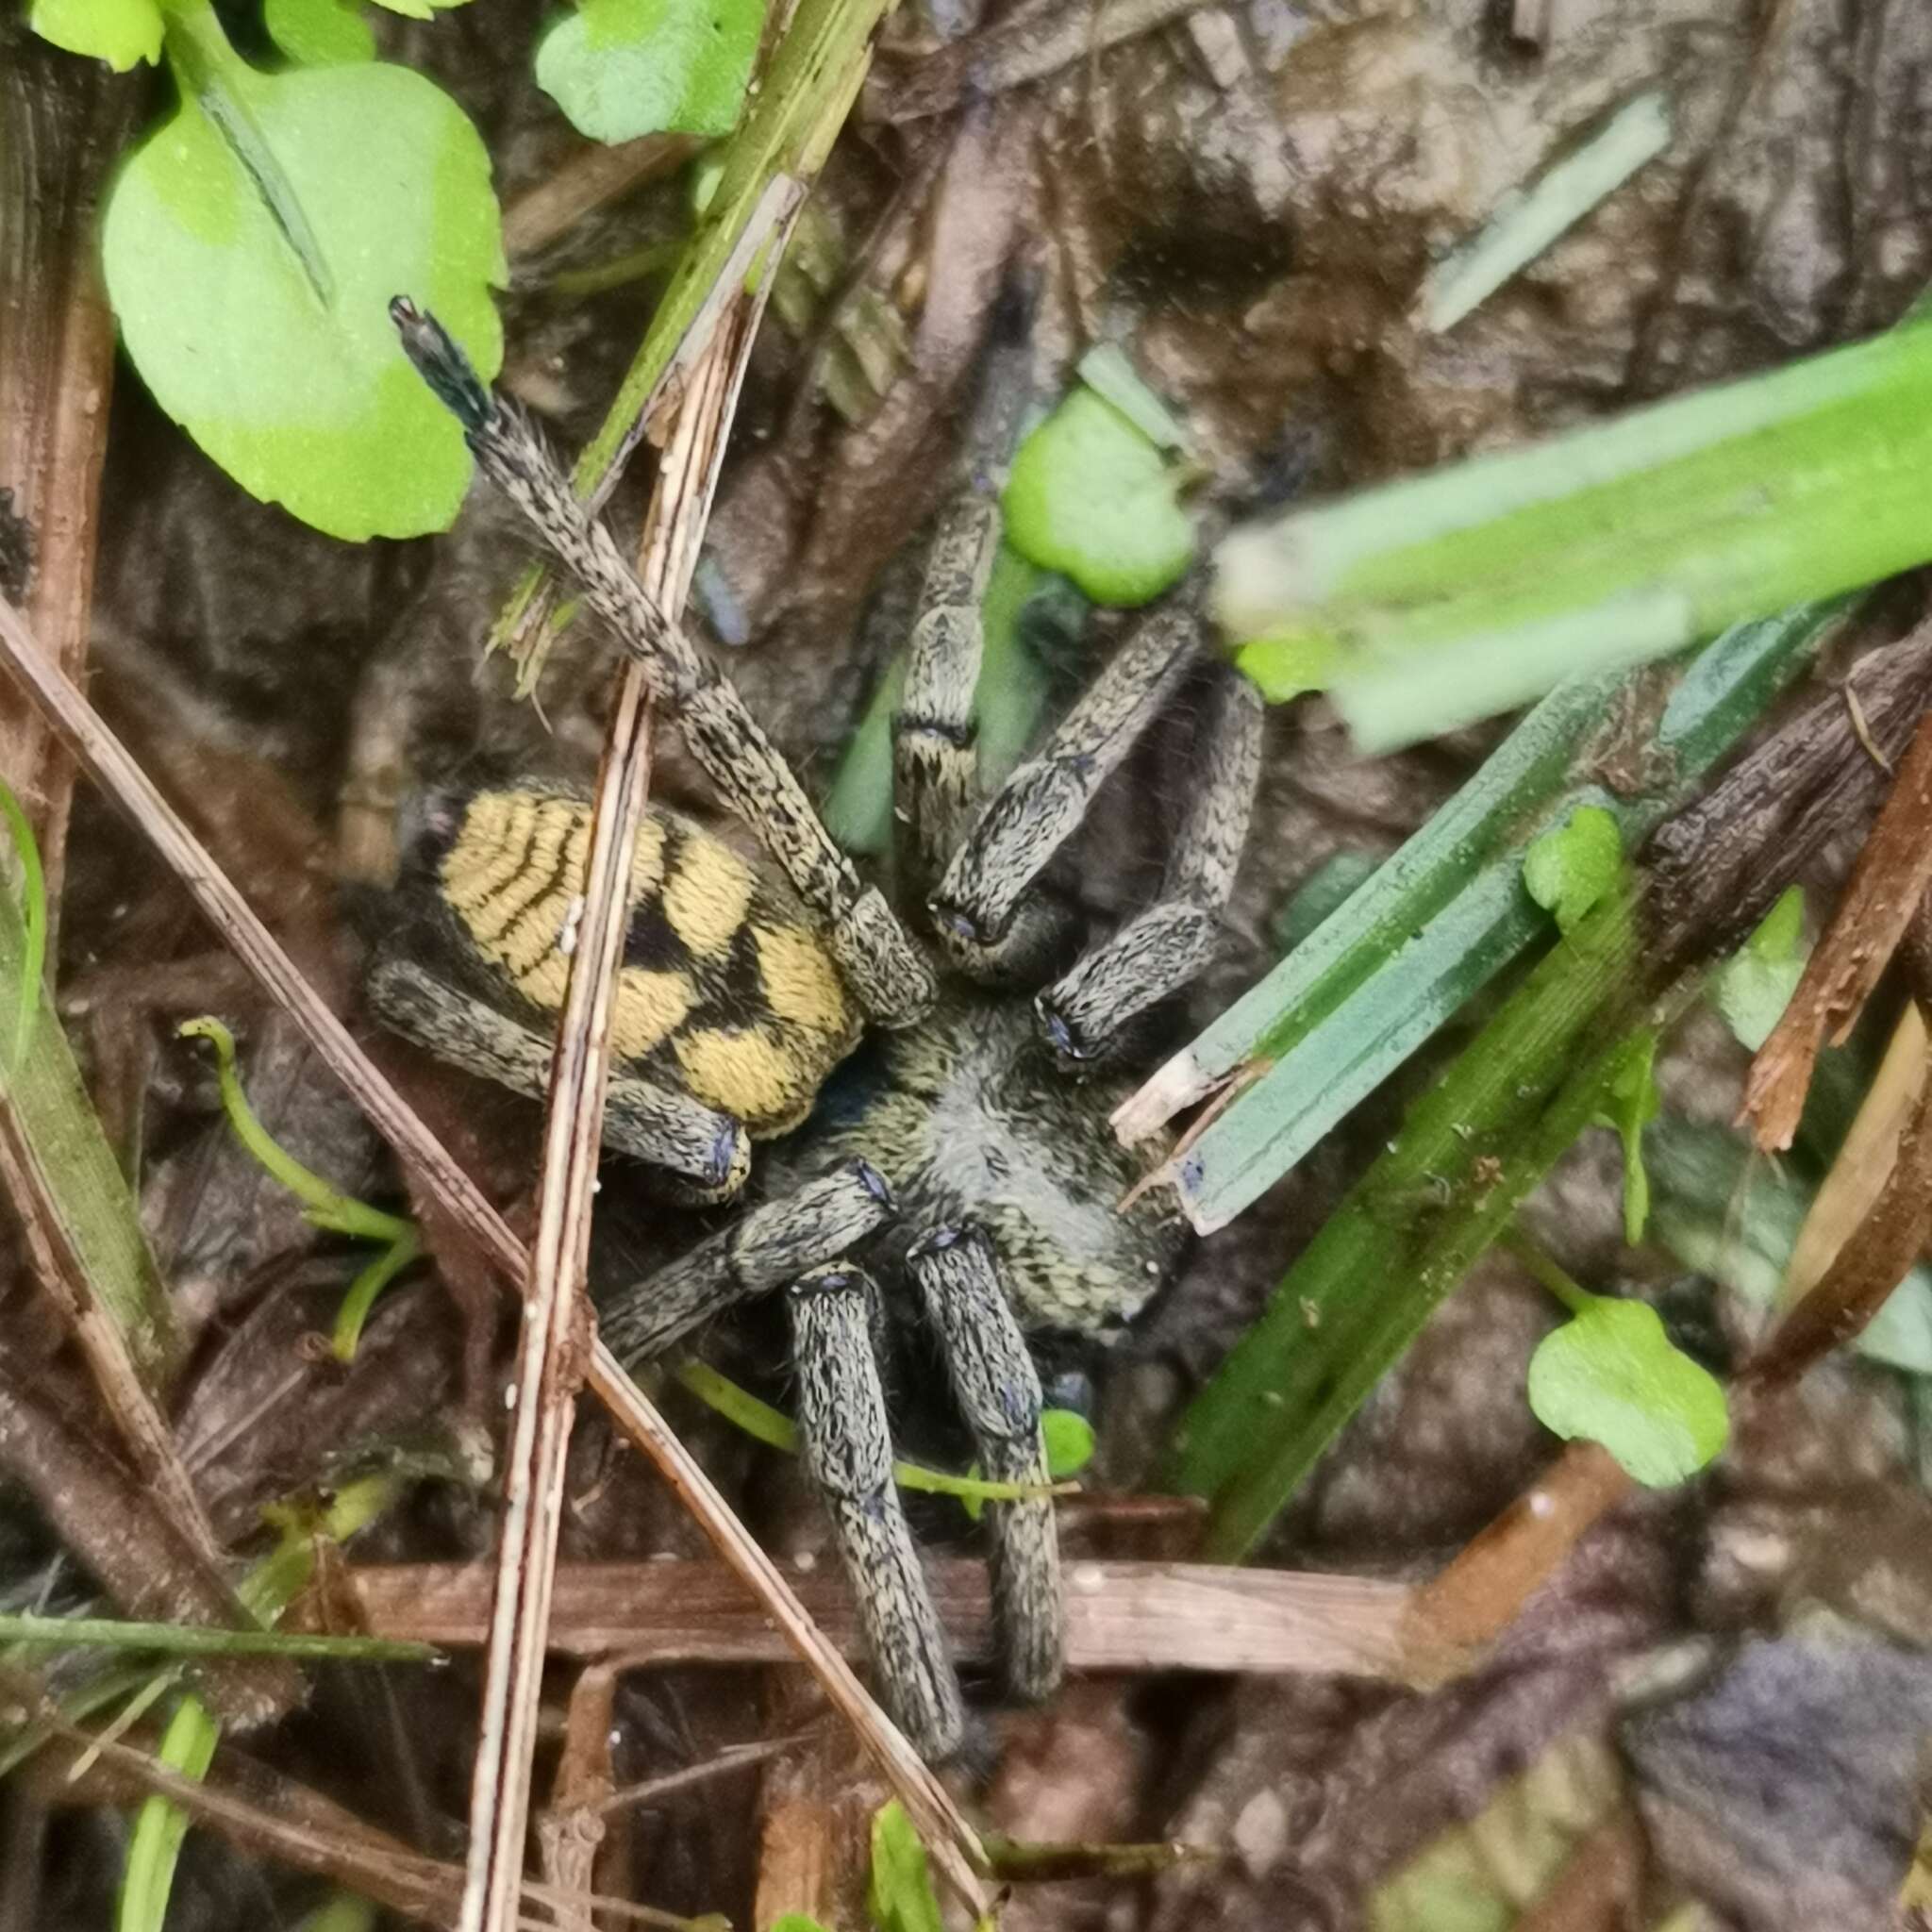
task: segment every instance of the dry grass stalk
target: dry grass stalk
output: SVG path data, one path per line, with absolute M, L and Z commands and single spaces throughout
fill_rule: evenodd
M 514 198 L 503 210 L 504 249 L 513 267 L 563 237 L 585 217 L 682 166 L 701 144 L 694 137 L 672 135 L 648 135 L 609 146 L 587 143 L 555 171 Z
M 1573 1441 L 1536 1483 L 1472 1540 L 1435 1578 L 1416 1591 L 1403 1632 L 1409 1671 L 1426 1683 L 1456 1674 L 1507 1628 L 1538 1588 L 1554 1574 L 1584 1533 L 1634 1488 L 1632 1480 L 1604 1448 L 1591 1441 Z
M 1932 1235 L 1932 1091 L 1922 1092 L 1899 1142 L 1896 1160 L 1874 1207 L 1847 1238 L 1820 1281 L 1785 1317 L 1747 1360 L 1737 1381 L 1741 1392 L 1757 1393 L 1795 1382 L 1827 1354 L 1855 1339 L 1898 1286 Z
M 1877 1074 L 1804 1221 L 1780 1286 L 1779 1306 L 1788 1308 L 1803 1299 L 1824 1276 L 1834 1257 L 1875 1206 L 1896 1161 L 1900 1139 L 1924 1088 L 1928 1062 L 1928 1032 L 1917 1004 L 1908 1002 L 1901 1014 Z
M 1213 0 L 1102 0 L 1095 6 L 1067 6 L 1063 0 L 1033 0 L 986 30 L 923 58 L 902 80 L 897 74 L 874 79 L 866 90 L 864 110 L 867 120 L 903 124 L 943 113 L 1047 76 L 1071 64 L 1183 18 Z
M 212 1567 L 219 1560 L 219 1545 L 175 1445 L 169 1423 L 131 1350 L 128 1337 L 91 1288 L 88 1273 L 42 1160 L 5 1092 L 0 1091 L 0 1191 L 11 1201 L 22 1225 L 34 1275 L 76 1342 L 135 1469 Z
M 12 159 L 12 187 L 0 216 L 0 315 L 4 315 L 8 352 L 0 357 L 0 491 L 10 492 L 10 514 L 32 531 L 33 558 L 24 604 L 30 623 L 68 676 L 85 672 L 115 344 L 114 325 L 100 284 L 95 241 L 99 196 L 140 96 L 132 76 L 111 76 L 100 63 L 79 62 L 16 30 L 0 67 L 0 146 Z M 57 738 L 30 709 L 0 717 L 0 773 L 21 799 L 34 826 L 47 883 L 50 920 L 58 920 L 75 767 Z
M 170 1502 L 125 1466 L 92 1434 L 74 1424 L 42 1391 L 17 1374 L 0 1353 L 0 1468 L 30 1493 L 65 1547 L 73 1551 L 125 1615 L 139 1619 L 246 1629 L 253 1622 L 233 1594 L 197 1504 L 191 1519 L 177 1518 Z M 284 1660 L 211 1659 L 200 1673 L 208 1703 L 236 1722 L 254 1723 L 292 1706 L 300 1697 L 300 1675 Z
M 524 1246 L 392 1085 L 371 1061 L 79 691 L 51 664 L 12 606 L 0 599 L 0 664 L 24 685 L 96 782 L 136 824 L 265 991 L 294 1019 L 313 1047 L 359 1102 L 372 1124 L 506 1279 L 520 1284 L 528 1267 Z M 657 1410 L 600 1342 L 593 1347 L 587 1382 L 622 1431 L 650 1457 L 727 1563 L 744 1579 L 844 1717 L 854 1724 L 950 1877 L 984 1860 L 978 1840 L 946 1793 L 865 1691 L 839 1652 L 817 1629 L 794 1593 Z
M 58 1740 L 39 1760 L 39 1776 L 69 1800 L 122 1804 L 151 1793 L 166 1797 L 194 1821 L 242 1851 L 329 1880 L 414 1920 L 446 1928 L 455 1926 L 462 1880 L 458 1867 L 413 1852 L 306 1786 L 233 1753 L 207 1782 L 184 1778 L 143 1749 L 62 1724 Z M 526 1884 L 517 1927 L 555 1926 L 573 1908 L 592 1909 L 614 1921 L 691 1932 L 700 1923 L 615 1898 L 566 1894 L 554 1885 Z M 543 1907 L 541 1919 L 529 1907 Z
M 1922 719 L 1893 785 L 1863 847 L 1829 925 L 1807 965 L 1799 986 L 1777 1025 L 1753 1059 L 1740 1117 L 1754 1121 L 1757 1146 L 1766 1150 L 1789 1148 L 1798 1124 L 1818 1051 L 1827 1037 L 1841 1044 L 1899 944 L 1932 883 L 1932 711 Z
M 513 1435 L 505 1471 L 506 1505 L 473 1800 L 462 1932 L 508 1932 L 518 1909 L 553 1575 L 562 1512 L 568 1442 L 593 1320 L 586 1288 L 592 1205 L 600 1160 L 615 985 L 629 919 L 631 855 L 648 788 L 652 717 L 649 692 L 636 666 L 625 669 L 594 797 L 582 917 L 552 1065 L 536 1236 L 525 1299 Z M 660 465 L 641 547 L 641 578 L 655 602 L 676 623 L 688 597 L 745 365 L 763 306 L 763 293 L 738 303 L 696 370 Z M 774 238 L 773 262 L 782 254 L 784 232 Z
M 1182 1563 L 1078 1560 L 1069 1566 L 1068 1659 L 1075 1670 L 1341 1674 L 1387 1680 L 1407 1676 L 1407 1625 L 1416 1591 L 1381 1579 Z M 560 1564 L 553 1604 L 552 1653 L 585 1657 L 622 1656 L 629 1664 L 758 1664 L 790 1661 L 796 1653 L 758 1602 L 724 1565 L 700 1560 Z M 476 1564 L 356 1565 L 351 1572 L 366 1610 L 370 1634 L 459 1648 L 480 1644 L 487 1629 L 489 1573 Z M 985 1566 L 976 1560 L 947 1558 L 927 1565 L 935 1601 L 958 1656 L 974 1661 L 992 1657 L 993 1641 Z M 795 1589 L 820 1634 L 857 1656 L 861 1639 L 844 1578 L 828 1569 L 801 1578 Z

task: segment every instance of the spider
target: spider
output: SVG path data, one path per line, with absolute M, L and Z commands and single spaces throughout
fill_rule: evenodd
M 966 1737 L 962 1694 L 891 1474 L 891 1433 L 877 1359 L 900 1323 L 924 1319 L 983 1471 L 994 1481 L 1042 1488 L 1041 1385 L 1030 1341 L 1103 1344 L 1120 1336 L 1173 1271 L 1186 1236 L 1176 1214 L 1133 1190 L 1138 1169 L 1107 1123 L 1129 1084 L 1117 1067 L 1131 1023 L 1208 963 L 1246 836 L 1261 754 L 1259 698 L 1231 667 L 1203 664 L 1193 618 L 1175 606 L 1142 620 L 1032 758 L 980 805 L 971 709 L 981 645 L 977 606 L 1000 525 L 990 492 L 968 487 L 941 512 L 893 732 L 899 873 L 931 941 L 926 946 L 837 847 L 732 685 L 656 607 L 520 413 L 498 403 L 434 320 L 400 299 L 393 311 L 412 362 L 461 424 L 481 469 L 522 509 L 654 685 L 695 757 L 764 850 L 758 864 L 670 809 L 649 808 L 632 857 L 633 909 L 615 1003 L 606 1143 L 648 1163 L 687 1198 L 742 1209 L 680 1258 L 601 1304 L 601 1334 L 627 1366 L 658 1356 L 730 1304 L 782 1290 L 789 1317 L 804 1464 L 829 1514 L 882 1701 L 928 1759 L 946 1760 Z M 527 1092 L 541 1094 L 589 841 L 589 806 L 557 787 L 525 785 L 426 798 L 405 834 L 408 871 L 368 982 L 377 1015 L 436 1053 Z M 1051 946 L 1055 918 L 1033 884 L 1141 733 L 1186 679 L 1206 674 L 1209 691 L 1195 731 L 1196 781 L 1180 812 L 1158 899 L 1026 1001 Z M 1051 1694 L 1064 1669 L 1064 1602 L 1051 1503 L 1041 1494 L 989 1506 L 994 1631 L 1008 1690 L 1029 1701 Z

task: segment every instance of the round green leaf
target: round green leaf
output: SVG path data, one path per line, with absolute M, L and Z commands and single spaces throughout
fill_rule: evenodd
M 1562 825 L 1541 834 L 1529 844 L 1524 861 L 1524 883 L 1535 901 L 1554 913 L 1559 931 L 1567 934 L 1617 882 L 1622 859 L 1621 833 L 1613 814 L 1600 807 L 1585 805 L 1575 809 Z
M 1685 1480 L 1721 1453 L 1727 1436 L 1728 1421 L 1724 1389 L 1709 1374 L 1672 1345 L 1655 1310 L 1640 1301 L 1592 1296 L 1584 1310 L 1545 1338 L 1532 1357 L 1527 1379 L 1529 1406 L 1544 1425 L 1565 1440 L 1585 1439 L 1600 1442 L 1633 1478 L 1648 1487 L 1665 1487 Z
M 471 463 L 458 425 L 409 368 L 387 317 L 390 298 L 405 292 L 438 314 L 487 379 L 501 363 L 501 331 L 489 286 L 506 275 L 487 152 L 462 111 L 426 79 L 399 66 L 370 64 L 259 75 L 200 32 L 178 109 L 137 148 L 114 185 L 102 244 L 108 288 L 129 354 L 159 403 L 242 486 L 331 534 L 354 540 L 414 535 L 447 527 L 466 491 Z
M 279 50 L 295 63 L 307 66 L 332 66 L 374 60 L 375 53 L 375 38 L 355 0 L 264 0 L 264 25 Z
M 1755 1053 L 1765 1041 L 1780 1019 L 1802 976 L 1807 959 L 1804 937 L 1805 898 L 1802 887 L 1792 886 L 1784 892 L 1742 947 L 1716 974 L 1713 999 L 1737 1041 Z
M 1176 500 L 1177 473 L 1142 431 L 1104 398 L 1078 388 L 1026 437 L 1016 456 L 1002 501 L 1008 541 L 1034 564 L 1064 573 L 1095 603 L 1118 606 L 1142 605 L 1167 589 L 1186 572 L 1195 551 L 1195 529 Z
M 578 131 L 598 142 L 616 142 L 660 131 L 720 137 L 737 125 L 762 30 L 764 0 L 586 0 L 542 37 L 537 55 L 536 77 Z
M 36 34 L 63 50 L 106 61 L 115 72 L 126 72 L 139 63 L 159 60 L 165 25 L 157 0 L 34 0 L 29 14 L 29 25 Z
M 1041 1428 L 1049 1476 L 1056 1481 L 1072 1476 L 1087 1466 L 1095 1452 L 1096 1441 L 1092 1426 L 1085 1417 L 1075 1410 L 1049 1407 L 1042 1412 Z

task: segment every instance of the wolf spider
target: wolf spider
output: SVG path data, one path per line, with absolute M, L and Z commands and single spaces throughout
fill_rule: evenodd
M 831 841 L 794 777 L 724 676 L 655 606 L 518 411 L 501 407 L 433 319 L 399 301 L 395 315 L 412 361 L 461 424 L 482 469 L 523 510 L 649 678 L 693 754 L 765 851 L 758 866 L 675 813 L 650 808 L 632 859 L 633 908 L 616 1004 L 607 1142 L 670 1174 L 686 1195 L 717 1204 L 745 1190 L 752 1140 L 770 1141 L 752 1205 L 680 1258 L 602 1304 L 602 1336 L 628 1365 L 652 1357 L 737 1300 L 784 1289 L 791 1333 L 805 1466 L 831 1518 L 883 1700 L 922 1753 L 944 1760 L 964 1739 L 962 1695 L 891 1474 L 891 1436 L 877 1360 L 908 1300 L 877 1285 L 909 1280 L 982 1468 L 993 1481 L 1043 1487 L 1042 1391 L 1028 1337 L 1103 1342 L 1121 1335 L 1174 1268 L 1185 1236 L 1176 1215 L 1133 1191 L 1137 1169 L 1107 1124 L 1127 1082 L 1103 1069 L 1132 1022 L 1209 961 L 1246 835 L 1259 763 L 1260 703 L 1245 678 L 1202 659 L 1191 614 L 1166 607 L 1141 622 L 1044 743 L 984 806 L 977 803 L 973 699 L 981 649 L 978 603 L 1000 523 L 990 493 L 969 488 L 941 513 L 893 733 L 900 877 L 937 943 L 935 958 Z M 428 800 L 408 841 L 416 881 L 370 975 L 377 1013 L 439 1054 L 527 1091 L 541 1092 L 588 841 L 588 807 L 558 790 L 526 786 Z M 1157 901 L 1027 1001 L 1008 990 L 1050 951 L 1054 919 L 1033 884 L 1143 729 L 1196 674 L 1208 684 L 1195 741 L 1196 770 Z M 1007 1687 L 1024 1699 L 1048 1695 L 1064 1668 L 1064 1601 L 1051 1504 L 1041 1494 L 989 1507 L 994 1620 Z

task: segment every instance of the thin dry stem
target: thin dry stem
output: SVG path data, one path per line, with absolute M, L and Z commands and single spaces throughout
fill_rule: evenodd
M 0 489 L 11 492 L 10 512 L 32 531 L 33 564 L 25 597 L 28 618 L 64 672 L 76 678 L 85 671 L 115 343 L 113 322 L 100 282 L 94 244 L 99 196 L 138 98 L 131 77 L 108 76 L 98 63 L 81 63 L 15 32 L 0 84 L 0 144 L 12 160 L 13 196 L 0 214 L 0 315 L 4 315 L 7 353 L 0 356 Z M 37 834 L 52 920 L 58 920 L 75 766 L 55 737 L 30 710 L 0 719 L 0 772 L 21 799 Z
M 1754 1122 L 1757 1145 L 1766 1151 L 1790 1147 L 1801 1114 L 1818 1051 L 1828 1036 L 1840 1042 L 1863 1008 L 1932 884 L 1932 711 L 1923 718 L 1832 918 L 1783 1016 L 1753 1059 L 1740 1116 Z
M 1407 1585 L 1371 1578 L 1180 1563 L 1078 1560 L 1069 1564 L 1068 1662 L 1074 1670 L 1338 1674 L 1397 1680 L 1407 1675 L 1405 1624 L 1417 1592 Z M 585 1657 L 618 1656 L 653 1663 L 760 1664 L 791 1660 L 796 1651 L 756 1598 L 721 1563 L 687 1561 L 560 1564 L 553 1602 L 552 1652 Z M 486 1628 L 489 1573 L 476 1564 L 360 1565 L 351 1569 L 374 1635 L 462 1648 L 481 1643 Z M 928 1565 L 934 1600 L 960 1657 L 986 1660 L 995 1652 L 985 1565 L 956 1557 Z M 820 1638 L 858 1656 L 862 1639 L 843 1575 L 829 1568 L 800 1578 L 796 1589 Z
M 508 1932 L 518 1909 L 551 1592 L 562 1511 L 567 1447 L 592 1322 L 586 1286 L 592 1205 L 599 1165 L 615 982 L 629 917 L 630 857 L 648 788 L 652 712 L 645 682 L 635 665 L 625 670 L 594 800 L 582 920 L 553 1061 L 534 1250 L 519 1352 L 516 1424 L 506 1473 L 506 1509 L 473 1798 L 462 1932 Z M 676 623 L 688 596 L 744 368 L 763 304 L 762 292 L 741 306 L 716 335 L 677 418 L 645 525 L 641 576 L 653 600 Z
M 91 1288 L 86 1268 L 40 1158 L 5 1092 L 0 1091 L 0 1191 L 9 1198 L 21 1221 L 34 1274 L 77 1343 L 136 1471 L 212 1568 L 220 1564 L 220 1546 L 195 1491 L 154 1389 L 146 1383 L 128 1345 L 128 1337 Z
M 1426 1681 L 1456 1674 L 1508 1627 L 1533 1593 L 1561 1566 L 1579 1539 L 1634 1487 L 1632 1480 L 1601 1445 L 1582 1441 L 1572 1442 L 1532 1486 L 1480 1532 L 1429 1583 L 1415 1592 L 1404 1635 L 1414 1674 Z

